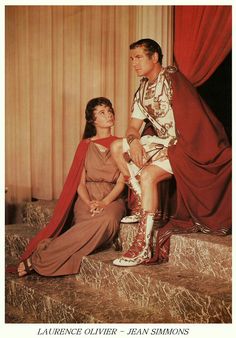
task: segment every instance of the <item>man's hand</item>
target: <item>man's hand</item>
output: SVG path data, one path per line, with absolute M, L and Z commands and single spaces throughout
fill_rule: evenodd
M 134 139 L 130 145 L 130 156 L 135 165 L 137 165 L 140 169 L 146 161 L 147 156 L 144 148 L 141 144 L 139 140 L 138 139 Z

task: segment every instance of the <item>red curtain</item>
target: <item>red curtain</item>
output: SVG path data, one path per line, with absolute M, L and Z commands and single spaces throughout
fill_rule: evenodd
M 232 38 L 232 6 L 175 6 L 175 31 L 174 50 L 175 62 L 179 69 L 188 79 L 194 86 L 199 86 L 209 78 L 231 50 Z

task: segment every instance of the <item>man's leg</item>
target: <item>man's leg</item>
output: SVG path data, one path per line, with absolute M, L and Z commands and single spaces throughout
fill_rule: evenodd
M 172 175 L 161 168 L 155 165 L 150 165 L 143 169 L 141 176 L 141 206 L 142 206 L 140 214 L 141 215 L 138 232 L 130 248 L 122 257 L 115 260 L 113 262 L 114 265 L 123 266 L 134 266 L 142 263 L 147 260 L 151 258 L 151 250 L 150 243 L 152 235 L 153 226 L 155 213 L 157 209 L 158 205 L 158 192 L 157 185 L 162 181 L 170 178 Z
M 134 195 L 135 200 L 134 205 L 134 209 L 132 209 L 131 214 L 133 216 L 127 216 L 122 219 L 122 222 L 128 223 L 137 222 L 139 221 L 139 212 L 141 205 L 141 188 L 139 183 L 135 176 L 139 168 L 131 164 L 131 162 L 127 162 L 124 157 L 124 153 L 128 154 L 127 152 L 129 148 L 126 139 L 121 139 L 123 140 L 118 140 L 112 143 L 111 148 L 111 152 L 114 159 L 118 167 L 124 176 L 126 185 L 131 189 Z
M 157 186 L 160 182 L 171 178 L 172 174 L 159 167 L 156 165 L 149 165 L 142 171 L 141 176 L 140 182 L 141 184 L 141 205 L 143 209 L 149 212 L 153 212 L 155 213 L 158 207 L 158 191 Z
M 123 148 L 123 139 L 119 139 L 119 140 L 114 141 L 111 146 L 111 152 L 112 156 L 116 163 L 123 176 L 130 176 L 130 175 L 127 164 L 123 156 L 124 151 Z

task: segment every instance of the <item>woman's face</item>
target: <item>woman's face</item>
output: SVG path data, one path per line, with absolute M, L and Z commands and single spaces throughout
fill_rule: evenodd
M 97 105 L 94 110 L 94 124 L 97 129 L 97 127 L 102 128 L 109 128 L 113 126 L 115 121 L 113 112 L 111 108 L 105 105 Z

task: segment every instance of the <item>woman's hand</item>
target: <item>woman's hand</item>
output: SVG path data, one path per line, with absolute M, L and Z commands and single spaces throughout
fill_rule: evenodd
M 89 202 L 89 205 L 91 216 L 93 216 L 97 214 L 99 214 L 103 211 L 106 206 L 106 204 L 103 200 L 99 201 L 95 200 L 93 200 Z

